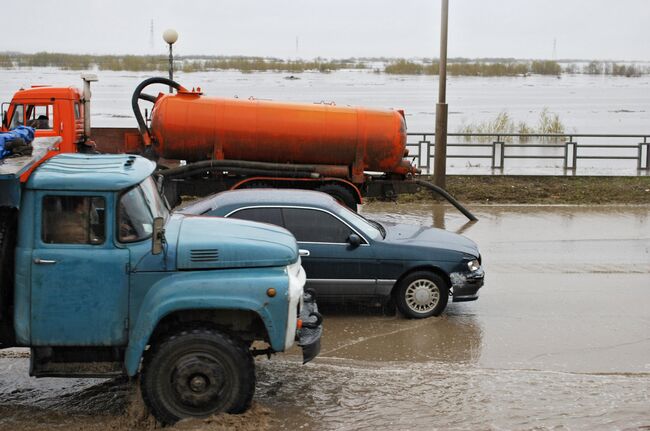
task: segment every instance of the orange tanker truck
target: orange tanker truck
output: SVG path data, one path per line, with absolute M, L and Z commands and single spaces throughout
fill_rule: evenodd
M 444 191 L 430 184 L 413 178 L 418 171 L 406 158 L 406 125 L 403 111 L 346 107 L 324 104 L 283 103 L 250 99 L 231 99 L 204 96 L 199 88 L 189 90 L 174 81 L 160 77 L 149 78 L 137 86 L 132 97 L 132 106 L 138 128 L 90 128 L 90 82 L 97 80 L 93 75 L 83 75 L 84 87 L 82 92 L 74 88 L 34 87 L 17 91 L 3 116 L 3 131 L 21 123 L 36 127 L 36 136 L 62 136 L 62 143 L 50 153 L 92 150 L 107 153 L 137 153 L 157 161 L 164 179 L 166 194 L 171 202 L 178 202 L 181 195 L 202 196 L 226 189 L 272 187 L 313 189 L 326 192 L 353 209 L 362 201 L 362 196 L 391 197 L 399 193 L 413 191 L 424 186 L 450 198 Z M 144 90 L 158 83 L 176 89 L 175 93 L 148 94 Z M 142 114 L 141 101 L 153 103 L 151 110 Z

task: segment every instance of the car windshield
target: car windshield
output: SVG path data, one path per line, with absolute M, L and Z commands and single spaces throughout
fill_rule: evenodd
M 132 188 L 121 196 L 119 204 L 118 219 L 118 234 L 120 242 L 133 242 L 143 240 L 149 238 L 153 231 L 153 220 L 157 217 L 163 217 L 166 221 L 169 216 L 169 212 L 157 190 L 155 183 L 150 176 L 138 185 Z
M 366 219 L 366 218 L 342 205 L 339 207 L 339 215 L 350 222 L 366 235 L 376 240 L 381 238 L 385 238 L 386 232 L 383 226 L 379 223 L 375 221 Z

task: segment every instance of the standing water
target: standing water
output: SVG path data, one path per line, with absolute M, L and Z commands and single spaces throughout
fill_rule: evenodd
M 463 233 L 480 244 L 487 278 L 478 302 L 450 303 L 442 317 L 416 320 L 384 315 L 379 308 L 355 306 L 323 307 L 325 326 L 321 356 L 302 367 L 298 350 L 258 361 L 258 381 L 254 409 L 244 416 L 215 418 L 178 424 L 176 429 L 316 429 L 333 430 L 458 429 L 462 430 L 617 429 L 650 429 L 650 246 L 650 218 L 647 206 L 578 207 L 562 206 L 476 206 L 472 208 L 481 221 L 469 226 L 455 210 L 429 203 L 402 205 L 380 203 L 366 205 L 362 212 L 372 219 L 441 227 Z M 136 388 L 120 380 L 28 379 L 28 359 L 23 351 L 0 352 L 0 430 L 43 429 L 149 429 L 155 426 L 138 401 Z

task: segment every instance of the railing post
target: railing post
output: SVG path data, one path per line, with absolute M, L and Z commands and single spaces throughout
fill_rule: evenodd
M 564 170 L 566 171 L 568 168 L 568 153 L 569 141 L 565 141 L 564 152 Z
M 573 145 L 573 157 L 572 168 L 571 168 L 575 173 L 577 169 L 577 158 L 578 160 L 577 151 L 577 142 L 574 142 L 572 136 L 570 136 L 570 141 Z
M 492 165 L 492 169 L 495 169 L 496 167 L 496 141 L 493 141 L 492 144 Z
M 431 142 L 427 138 L 427 134 L 423 134 L 422 139 L 418 143 L 418 147 L 419 167 L 422 169 L 426 169 L 427 173 L 430 173 L 430 150 Z
M 504 169 L 505 151 L 505 140 L 503 141 L 501 141 L 500 136 L 497 136 L 497 141 L 500 145 L 500 164 L 499 168 L 502 170 Z

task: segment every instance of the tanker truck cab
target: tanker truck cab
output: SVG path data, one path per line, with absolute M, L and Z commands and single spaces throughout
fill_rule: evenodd
M 1 284 L 0 348 L 15 346 L 31 347 L 30 374 L 39 377 L 101 377 L 119 375 L 140 376 L 143 397 L 150 410 L 165 425 L 186 417 L 201 417 L 222 411 L 237 413 L 249 408 L 255 387 L 254 354 L 286 351 L 298 339 L 306 363 L 320 351 L 321 320 L 314 299 L 303 291 L 305 279 L 295 239 L 287 230 L 266 224 L 172 214 L 160 194 L 152 174 L 156 164 L 140 156 L 61 154 L 43 163 L 31 173 L 15 206 L 1 208 L 0 236 L 3 268 L 15 257 L 13 274 L 3 269 Z M 266 343 L 267 349 L 250 349 L 254 340 Z M 11 228 L 17 230 L 17 239 L 12 239 Z M 13 296 L 7 293 L 13 281 Z
M 21 88 L 14 94 L 10 103 L 2 103 L 2 131 L 10 130 L 21 125 L 29 126 L 34 128 L 36 137 L 44 138 L 49 137 L 61 137 L 56 152 L 70 153 L 83 152 L 91 149 L 89 140 L 90 134 L 90 83 L 97 81 L 97 76 L 90 74 L 81 75 L 84 84 L 82 90 L 72 87 L 54 87 L 46 85 L 35 85 L 25 89 Z M 44 160 L 57 154 L 53 152 Z

